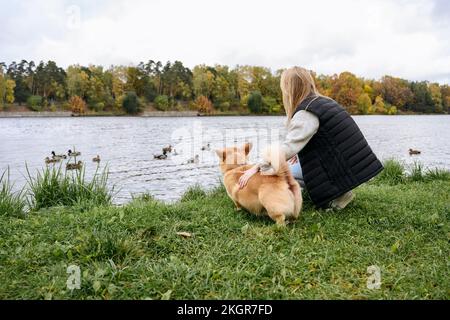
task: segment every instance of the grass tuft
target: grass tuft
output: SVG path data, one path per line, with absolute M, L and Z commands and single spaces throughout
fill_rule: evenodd
M 75 206 L 82 209 L 90 208 L 90 207 L 107 205 L 111 204 L 112 194 L 107 187 L 108 173 L 106 168 L 101 172 L 96 171 L 90 181 L 86 179 L 84 167 L 82 170 L 74 172 L 64 171 L 59 167 L 46 168 L 37 172 L 36 177 L 32 177 L 27 166 L 29 194 L 31 194 L 30 203 L 30 207 L 35 211 L 56 206 Z
M 13 186 L 10 181 L 9 172 L 9 168 L 3 172 L 0 177 L 0 216 L 24 217 L 26 213 L 25 214 L 26 205 L 26 201 L 23 189 L 14 193 Z
M 183 195 L 180 200 L 180 202 L 183 202 L 197 200 L 204 198 L 208 195 L 207 194 L 202 188 L 200 185 L 196 185 L 189 187 Z
M 405 182 L 405 169 L 403 165 L 399 162 L 393 159 L 389 159 L 383 162 L 384 169 L 375 177 L 374 181 L 381 183 L 393 185 Z

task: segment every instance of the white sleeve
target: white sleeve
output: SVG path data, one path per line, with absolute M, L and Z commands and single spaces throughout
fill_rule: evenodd
M 287 134 L 285 139 L 281 145 L 281 148 L 285 155 L 287 160 L 291 158 L 303 149 L 309 141 L 317 131 L 319 127 L 319 120 L 317 116 L 312 113 L 308 111 L 300 110 L 302 111 L 297 112 L 291 120 L 289 125 Z M 262 172 L 267 171 L 271 169 L 271 164 L 263 160 L 261 160 L 256 163 Z
M 317 131 L 319 127 L 319 121 L 318 117 L 309 111 L 301 110 L 294 115 L 290 122 L 285 140 L 281 145 L 281 147 L 286 156 L 287 161 L 288 160 L 302 150 Z

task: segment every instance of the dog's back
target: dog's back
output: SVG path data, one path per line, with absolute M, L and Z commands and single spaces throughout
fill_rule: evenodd
M 255 214 L 262 214 L 265 208 L 268 215 L 278 223 L 283 224 L 285 219 L 296 219 L 300 212 L 302 203 L 301 190 L 299 185 L 292 176 L 288 165 L 283 155 L 278 148 L 269 148 L 264 152 L 263 157 L 271 166 L 273 170 L 270 175 L 264 174 L 255 174 L 249 181 L 246 187 L 240 190 L 238 181 L 240 177 L 245 171 L 252 167 L 251 165 L 243 165 L 224 172 L 224 183 L 228 193 L 239 209 L 240 205 Z

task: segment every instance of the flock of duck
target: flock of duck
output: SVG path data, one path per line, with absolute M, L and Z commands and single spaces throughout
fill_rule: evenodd
M 178 155 L 177 151 L 170 145 L 162 148 L 162 154 L 160 154 L 154 155 L 154 159 L 160 160 L 164 160 L 168 158 L 168 154 L 171 153 L 174 155 Z M 188 165 L 189 163 L 198 164 L 200 160 L 200 158 L 198 154 L 197 154 L 192 158 L 187 161 Z M 201 147 L 202 152 L 203 151 L 210 151 L 211 149 L 210 143 L 207 143 L 207 145 Z
M 51 157 L 46 157 L 45 162 L 47 165 L 57 163 L 65 159 L 69 158 L 69 161 L 66 165 L 66 170 L 80 170 L 83 165 L 83 161 L 76 161 L 76 157 L 81 156 L 81 152 L 77 151 L 72 151 L 70 148 L 66 154 L 56 154 L 54 150 L 51 153 Z M 168 158 L 168 154 L 171 153 L 174 155 L 178 155 L 177 151 L 170 145 L 162 148 L 162 154 L 154 155 L 154 159 L 160 160 L 164 160 Z M 199 155 L 197 153 L 195 156 L 187 161 L 187 163 L 198 164 L 200 159 Z M 421 154 L 421 151 L 412 149 L 410 147 L 409 152 L 410 155 L 417 155 Z M 201 151 L 210 151 L 211 149 L 210 143 L 206 143 L 208 145 L 202 146 Z M 99 155 L 98 155 L 91 160 L 94 162 L 98 163 L 102 160 Z M 70 158 L 74 158 L 74 162 L 70 163 Z
M 79 170 L 81 169 L 83 165 L 83 161 L 76 161 L 76 157 L 77 157 L 81 156 L 81 152 L 77 151 L 73 151 L 69 149 L 66 156 L 66 154 L 56 154 L 54 150 L 51 153 L 51 157 L 46 157 L 44 160 L 47 165 L 57 163 L 65 159 L 69 159 L 69 161 L 66 165 L 66 170 Z M 101 160 L 99 155 L 98 155 L 91 160 L 95 162 L 99 163 Z M 74 158 L 74 162 L 70 164 L 70 159 L 71 159 Z

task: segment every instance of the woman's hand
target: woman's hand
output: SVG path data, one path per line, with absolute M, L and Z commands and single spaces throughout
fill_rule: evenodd
M 293 165 L 298 162 L 298 159 L 296 155 L 294 156 L 288 160 L 288 163 L 292 165 Z
M 239 178 L 239 187 L 240 189 L 244 188 L 247 184 L 249 179 L 256 173 L 258 172 L 259 168 L 256 166 L 253 167 L 245 171 L 243 175 Z

